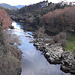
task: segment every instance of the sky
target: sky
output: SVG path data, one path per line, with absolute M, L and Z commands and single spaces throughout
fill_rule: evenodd
M 28 5 L 36 3 L 43 1 L 45 0 L 0 0 L 0 3 L 5 3 L 9 4 L 13 6 L 18 5 Z M 63 0 L 47 0 L 50 2 L 57 3 Z M 65 0 L 68 1 L 75 1 L 73 0 Z

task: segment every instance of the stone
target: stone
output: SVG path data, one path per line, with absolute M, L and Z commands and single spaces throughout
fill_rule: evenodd
M 14 29 L 14 26 L 10 26 L 10 29 Z
M 62 63 L 61 68 L 63 71 L 67 71 L 71 73 L 75 73 L 75 59 L 73 54 L 72 51 L 66 50 L 68 51 L 63 52 L 62 57 L 62 62 L 61 65 Z M 63 67 L 64 66 L 66 67 Z
M 50 56 L 49 52 L 48 54 L 47 52 L 45 55 L 46 58 L 49 58 Z

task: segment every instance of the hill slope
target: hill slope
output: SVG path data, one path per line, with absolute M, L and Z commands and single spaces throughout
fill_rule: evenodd
M 19 9 L 25 6 L 23 5 L 17 5 L 16 7 Z
M 16 46 L 10 44 L 11 41 L 8 39 L 12 38 L 8 35 L 10 34 L 7 34 L 6 30 L 3 30 L 9 28 L 10 24 L 11 26 L 11 21 L 10 17 L 9 17 L 4 9 L 0 9 L 0 75 L 20 75 L 20 63 L 21 59 L 19 59 L 23 56 L 21 56 L 21 51 L 17 48 L 16 47 Z M 20 55 L 20 58 L 17 58 L 19 57 Z
M 12 9 L 16 9 L 14 10 L 18 9 L 14 6 L 12 6 L 10 5 L 5 3 L 1 3 L 0 6 L 5 8 Z

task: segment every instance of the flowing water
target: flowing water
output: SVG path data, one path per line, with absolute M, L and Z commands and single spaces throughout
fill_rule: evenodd
M 33 43 L 28 43 L 33 40 L 34 40 L 33 36 L 31 35 L 34 33 L 30 32 L 24 32 L 23 28 L 22 30 L 21 27 L 22 29 L 21 25 L 15 22 L 12 22 L 12 27 L 13 25 L 15 29 L 12 30 L 12 34 L 14 34 L 18 35 L 21 42 L 21 45 L 17 45 L 23 53 L 22 64 L 21 68 L 22 66 L 22 71 L 21 75 L 70 75 L 72 74 L 62 72 L 60 69 L 60 65 L 57 65 L 49 64 L 42 53 L 43 52 L 38 51 L 33 45 Z

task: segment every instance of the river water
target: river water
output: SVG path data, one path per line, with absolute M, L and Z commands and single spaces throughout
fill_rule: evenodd
M 49 64 L 42 53 L 43 52 L 38 51 L 33 45 L 33 43 L 28 43 L 33 40 L 34 40 L 34 39 L 32 35 L 34 33 L 30 32 L 24 32 L 24 30 L 20 28 L 24 28 L 18 23 L 14 22 L 12 22 L 12 27 L 13 25 L 15 29 L 12 30 L 12 34 L 14 34 L 18 35 L 21 42 L 21 45 L 17 45 L 23 53 L 22 63 L 21 68 L 22 66 L 22 71 L 21 75 L 70 75 L 72 74 L 62 72 L 60 69 L 60 65 L 57 65 Z

